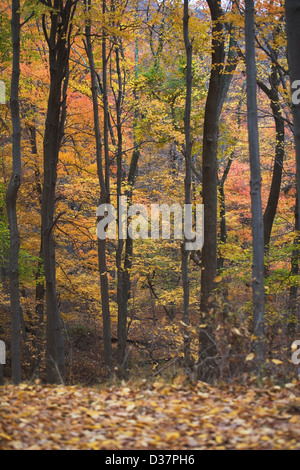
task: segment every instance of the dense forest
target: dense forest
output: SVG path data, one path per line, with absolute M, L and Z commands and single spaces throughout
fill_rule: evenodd
M 50 383 L 94 385 L 114 376 L 121 379 L 184 375 L 210 384 L 246 380 L 249 376 L 266 377 L 283 382 L 297 377 L 299 357 L 299 211 L 297 201 L 299 190 L 299 96 L 300 72 L 299 12 L 296 1 L 262 1 L 93 0 L 15 0 L 0 3 L 1 44 L 0 49 L 1 90 L 0 121 L 1 134 L 0 227 L 1 291 L 0 339 L 6 344 L 6 365 L 2 364 L 1 383 L 34 380 Z M 115 207 L 116 238 L 108 228 L 107 210 Z M 161 212 L 161 225 L 150 218 L 153 206 Z M 105 236 L 99 237 L 99 227 L 104 227 Z M 185 225 L 179 233 L 175 221 Z
M 143 463 L 199 465 L 197 449 L 300 449 L 300 419 L 299 200 L 300 188 L 300 0 L 2 0 L 0 8 L 0 450 L 117 450 L 116 454 L 105 454 L 102 463 L 141 467 Z M 140 454 L 120 454 L 124 450 L 150 450 L 152 455 Z M 185 451 L 184 455 L 160 452 L 170 449 Z

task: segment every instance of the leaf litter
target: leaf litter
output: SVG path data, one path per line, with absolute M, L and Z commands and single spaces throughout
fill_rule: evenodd
M 300 383 L 295 381 L 282 387 L 271 385 L 260 388 L 254 385 L 225 385 L 221 387 L 214 387 L 201 382 L 194 384 L 179 379 L 171 384 L 158 381 L 151 384 L 142 383 L 95 387 L 65 386 L 49 386 L 38 384 L 7 385 L 0 387 L 0 450 L 7 450 L 203 450 L 247 449 L 260 450 L 300 450 Z

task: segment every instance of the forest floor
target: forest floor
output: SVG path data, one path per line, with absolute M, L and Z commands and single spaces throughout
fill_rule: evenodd
M 133 383 L 109 384 L 91 387 L 73 386 L 48 386 L 37 383 L 31 384 L 25 383 L 18 386 L 6 385 L 0 387 L 0 450 L 189 450 L 235 449 L 248 450 L 300 450 L 300 382 L 295 380 L 281 386 L 271 384 L 260 386 L 253 382 L 246 385 L 225 385 L 218 387 L 210 386 L 202 382 L 191 383 L 183 376 L 179 376 L 171 382 L 159 380 L 149 383 L 145 380 Z

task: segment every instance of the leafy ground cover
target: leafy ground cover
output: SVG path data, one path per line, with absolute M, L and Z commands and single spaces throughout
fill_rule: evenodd
M 159 381 L 150 384 L 145 381 L 139 383 L 92 387 L 68 386 L 47 386 L 39 384 L 22 384 L 18 386 L 6 385 L 0 388 L 0 450 L 168 450 L 227 449 L 300 450 L 300 382 L 294 381 L 283 386 L 269 384 L 259 388 L 256 384 L 240 385 L 227 385 L 217 388 L 201 383 L 189 384 L 184 377 L 180 376 L 171 383 Z

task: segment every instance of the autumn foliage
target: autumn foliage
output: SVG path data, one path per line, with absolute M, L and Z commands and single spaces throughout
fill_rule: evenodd
M 0 7 L 0 79 L 6 86 L 6 104 L 0 104 L 0 339 L 7 344 L 7 363 L 0 368 L 0 448 L 4 449 L 299 449 L 299 369 L 292 357 L 292 344 L 299 339 L 299 209 L 297 202 L 296 159 L 284 6 L 281 2 L 255 1 L 256 88 L 264 249 L 264 268 L 261 300 L 264 306 L 263 340 L 264 356 L 257 367 L 254 305 L 252 291 L 257 279 L 253 277 L 253 227 L 247 119 L 247 87 L 244 2 L 180 1 L 67 0 L 23 0 L 20 6 L 20 68 L 18 98 L 21 133 L 21 182 L 15 202 L 20 245 L 17 261 L 18 269 L 13 269 L 10 255 L 13 237 L 7 202 L 11 177 L 14 173 L 16 135 L 12 111 L 11 86 L 16 45 L 11 38 L 11 2 L 3 1 Z M 98 240 L 96 230 L 99 203 L 118 205 L 118 196 L 126 196 L 129 208 L 132 204 L 200 204 L 205 196 L 206 219 L 211 227 L 208 249 L 186 252 L 181 239 Z M 11 284 L 17 272 L 19 302 L 16 341 L 20 343 L 20 354 L 15 354 L 11 339 L 14 329 Z M 13 375 L 14 360 L 19 361 L 21 380 Z

